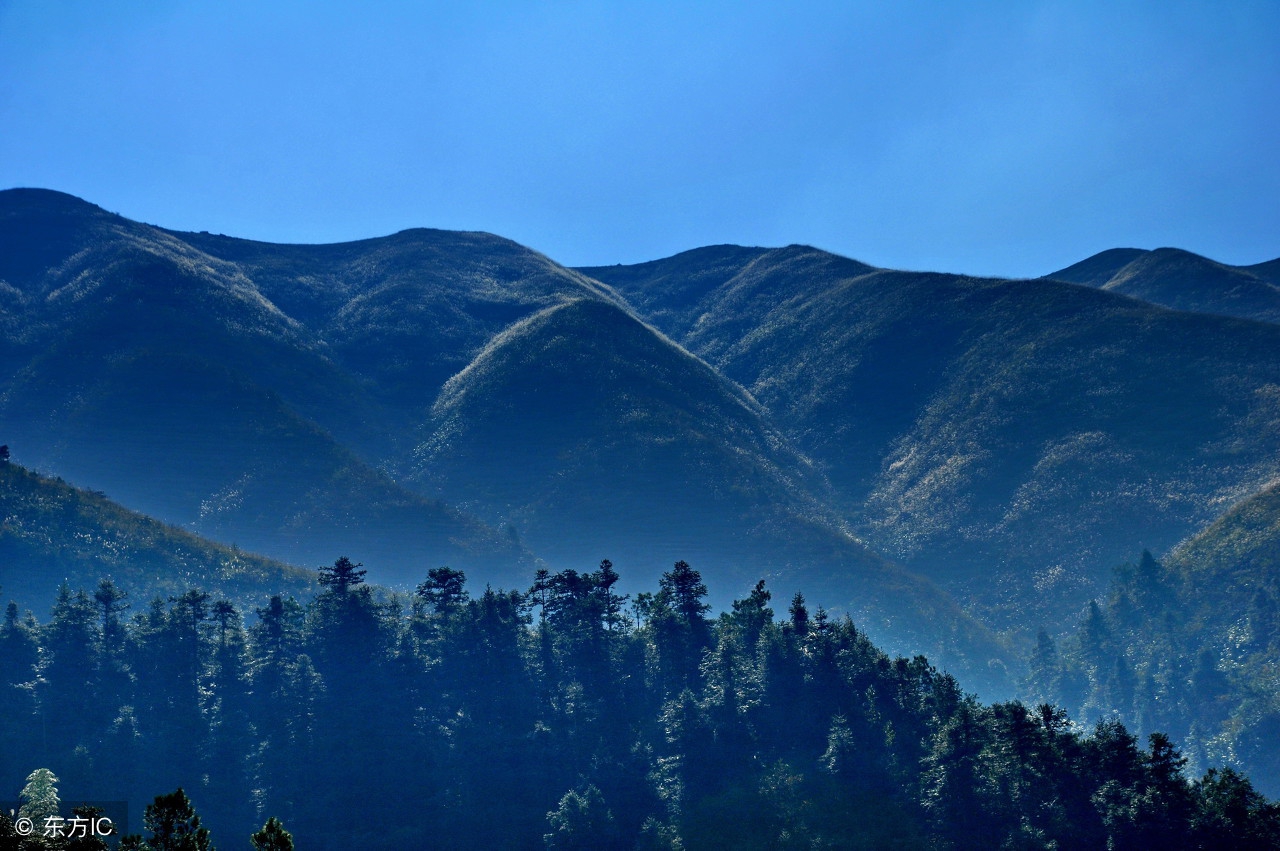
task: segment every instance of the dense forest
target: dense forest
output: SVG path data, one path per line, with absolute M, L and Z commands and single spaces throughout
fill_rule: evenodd
M 1272 795 L 1280 786 L 1280 756 L 1275 752 L 1280 729 L 1280 692 L 1276 660 L 1280 651 L 1280 615 L 1274 565 L 1274 543 L 1256 548 L 1271 560 L 1261 564 L 1251 557 L 1232 558 L 1224 570 L 1202 551 L 1208 533 L 1175 554 L 1169 567 L 1145 551 L 1138 563 L 1120 567 L 1107 593 L 1087 606 L 1077 628 L 1059 641 L 1042 631 L 1030 659 L 1027 692 L 1034 698 L 1066 707 L 1074 717 L 1087 722 L 1104 718 L 1119 719 L 1139 735 L 1160 729 L 1180 741 L 1193 766 L 1229 764 L 1247 769 L 1260 788 Z
M 1175 743 L 1159 732 L 1141 742 L 1117 721 L 1102 721 L 1086 732 L 1051 705 L 981 704 L 923 658 L 889 658 L 856 627 L 795 596 L 780 619 L 763 581 L 713 619 L 700 573 L 679 561 L 651 592 L 622 597 L 610 562 L 593 571 L 537 572 L 528 591 L 468 591 L 462 571 L 433 568 L 413 595 L 383 594 L 364 582 L 364 568 L 344 557 L 319 572 L 323 591 L 305 604 L 275 595 L 250 614 L 198 590 L 133 606 L 110 578 L 85 591 L 63 587 L 46 624 L 9 602 L 0 631 L 0 779 L 15 797 L 25 782 L 57 776 L 65 802 L 129 800 L 133 848 L 240 847 L 285 847 L 286 830 L 305 849 L 440 847 L 659 848 L 1266 848 L 1280 845 L 1280 812 L 1234 770 L 1212 770 L 1192 782 Z M 17 840 L 11 819 L 0 819 L 1 847 L 56 847 Z

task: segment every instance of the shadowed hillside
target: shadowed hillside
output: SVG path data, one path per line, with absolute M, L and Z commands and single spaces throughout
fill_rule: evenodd
M 843 530 L 820 496 L 827 495 L 825 483 L 765 420 L 759 405 L 738 387 L 611 303 L 583 300 L 546 310 L 502 333 L 475 361 L 446 385 L 434 409 L 435 432 L 420 446 L 418 481 L 492 521 L 514 524 L 526 545 L 557 564 L 587 563 L 605 553 L 621 567 L 651 571 L 655 557 L 688 557 L 706 572 L 745 588 L 763 576 L 783 588 L 809 587 L 816 601 L 851 611 L 898 647 L 918 643 L 942 648 L 949 664 L 960 661 L 960 645 L 984 647 L 983 654 L 1001 652 L 942 592 L 870 552 Z
M 13 304 L 6 341 L 17 356 L 0 398 L 8 439 L 24 460 L 102 489 L 132 506 L 214 537 L 303 563 L 319 563 L 339 551 L 363 558 L 382 582 L 417 582 L 428 567 L 446 563 L 482 581 L 508 583 L 530 565 L 519 538 L 557 565 L 590 564 L 607 555 L 649 577 L 676 558 L 691 558 L 731 589 L 768 576 L 808 585 L 817 602 L 858 613 L 905 651 L 925 642 L 951 661 L 1002 653 L 946 594 L 870 552 L 842 527 L 825 481 L 742 389 L 632 317 L 616 291 L 514 243 L 488 234 L 414 230 L 379 239 L 329 246 L 279 246 L 214 235 L 170 232 L 134 223 L 57 192 L 0 192 L 5 230 L 33 247 L 34 260 L 6 266 Z M 488 520 L 493 527 L 449 507 L 452 503 Z
M 579 297 L 618 301 L 612 291 L 522 246 L 492 234 L 413 229 L 387 237 L 332 245 L 277 245 L 203 234 L 174 234 L 208 254 L 234 264 L 252 279 L 260 292 L 323 341 L 326 354 L 378 402 L 378 427 L 353 436 L 373 454 L 403 452 L 413 447 L 397 444 L 390 435 L 417 424 L 427 413 L 441 386 L 507 325 L 548 307 Z
M 5 317 L 6 372 L 0 402 L 6 438 L 25 461 L 103 490 L 150 515 L 298 563 L 322 563 L 336 551 L 359 551 L 383 569 L 382 581 L 415 580 L 431 563 L 518 571 L 523 552 L 483 524 L 402 488 L 374 466 L 382 459 L 361 451 L 377 443 L 391 416 L 364 379 L 336 362 L 323 335 L 280 310 L 237 265 L 205 254 L 170 234 L 111 215 L 68 195 L 15 189 L 0 195 L 0 226 L 18 256 L 24 244 L 37 260 L 7 260 L 3 270 L 11 298 Z

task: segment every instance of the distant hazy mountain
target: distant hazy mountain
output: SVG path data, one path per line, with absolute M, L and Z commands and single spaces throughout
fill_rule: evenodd
M 1176 313 L 1104 292 L 1049 280 L 1012 281 L 878 270 L 813 249 L 796 246 L 779 250 L 701 249 L 649 264 L 580 270 L 613 285 L 675 339 L 751 392 L 785 434 L 827 474 L 847 519 L 874 546 L 962 592 L 1005 625 L 1039 618 L 1055 623 L 1076 609 L 1106 572 L 1144 546 L 1161 552 L 1211 519 L 1228 504 L 1280 472 L 1280 328 L 1212 316 Z M 1097 267 L 1124 262 L 1123 251 Z
M 107 577 L 128 594 L 137 611 L 157 595 L 164 598 L 198 588 L 248 606 L 259 606 L 270 594 L 291 594 L 306 599 L 317 589 L 314 573 L 212 542 L 125 509 L 98 493 L 77 489 L 60 480 L 40 476 L 15 463 L 0 463 L 0 602 L 14 600 L 24 607 L 38 608 L 53 599 L 60 583 L 91 592 Z
M 1177 310 L 1203 312 L 1280 323 L 1280 260 L 1244 267 L 1225 265 L 1173 247 L 1150 251 L 1135 249 L 1111 249 L 1051 274 L 1046 277 L 1095 287 L 1127 295 Z

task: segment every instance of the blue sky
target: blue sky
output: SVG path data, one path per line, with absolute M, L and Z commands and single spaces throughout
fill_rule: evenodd
M 394 3 L 0 0 L 0 187 L 39 186 L 66 191 L 141 221 L 273 241 L 327 242 L 381 235 L 414 226 L 485 230 L 510 237 L 571 265 L 643 261 L 708 243 L 811 244 L 877 265 L 1011 276 L 1041 275 L 1108 247 L 1176 245 L 1232 264 L 1254 263 L 1280 256 L 1280 3 L 592 3 L 588 2 Z

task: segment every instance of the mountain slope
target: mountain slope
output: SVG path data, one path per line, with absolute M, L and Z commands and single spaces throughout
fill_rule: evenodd
M 341 551 L 365 560 L 381 581 L 412 581 L 433 564 L 448 563 L 493 584 L 523 583 L 529 562 L 519 544 L 441 503 L 457 503 L 510 531 L 564 567 L 591 565 L 604 555 L 652 574 L 681 557 L 694 561 L 731 596 L 765 575 L 812 588 L 819 601 L 892 622 L 905 650 L 917 646 L 908 623 L 920 610 L 937 614 L 928 627 L 969 633 L 982 658 L 999 650 L 942 592 L 873 554 L 846 533 L 830 509 L 827 485 L 738 387 L 628 315 L 625 303 L 612 289 L 498 236 L 419 230 L 334 246 L 277 246 L 214 235 L 169 232 L 121 219 L 66 195 L 0 192 L 0 208 L 26 239 L 44 244 L 39 262 L 6 272 L 16 283 L 15 365 L 0 402 L 7 438 L 22 457 L 110 492 L 127 503 L 217 537 L 305 563 L 324 563 Z
M 248 606 L 259 606 L 268 594 L 290 594 L 305 598 L 315 591 L 315 574 L 206 540 L 121 507 L 101 494 L 76 488 L 62 481 L 39 476 L 15 463 L 0 463 L 0 583 L 6 597 L 32 605 L 52 599 L 60 583 L 92 591 L 102 578 L 110 578 L 129 595 L 136 608 L 157 596 L 164 598 L 198 588 Z
M 1247 640 L 1272 650 L 1270 657 L 1275 658 L 1280 649 L 1280 578 L 1280 484 L 1279 480 L 1232 507 L 1206 529 L 1176 548 L 1166 560 L 1166 564 L 1177 576 L 1184 587 L 1195 594 L 1199 608 L 1212 613 L 1224 638 L 1229 629 L 1228 622 L 1235 622 L 1244 612 L 1250 621 Z M 1263 613 L 1272 613 L 1269 622 Z
M 387 237 L 333 245 L 276 245 L 203 234 L 176 234 L 186 242 L 241 269 L 264 295 L 322 340 L 325 353 L 377 401 L 379 428 L 350 436 L 370 454 L 384 460 L 401 459 L 407 448 L 387 436 L 414 427 L 427 413 L 440 387 L 508 324 L 570 299 L 591 298 L 617 302 L 613 292 L 525 247 L 491 234 L 414 229 Z
M 723 501 L 740 514 L 736 493 L 764 484 L 775 499 L 794 503 L 819 482 L 802 458 L 787 450 L 780 436 L 766 425 L 755 402 L 719 375 L 614 306 L 583 300 L 548 309 L 500 334 L 474 362 L 447 384 L 436 404 L 434 421 L 441 425 L 422 448 L 422 471 L 445 493 L 475 494 L 463 503 L 514 507 L 516 516 L 554 506 L 555 513 L 590 512 L 575 519 L 562 516 L 548 526 L 549 537 L 531 539 L 540 551 L 552 553 L 570 539 L 589 534 L 605 545 L 619 533 L 619 520 L 635 521 L 636 505 L 656 514 L 629 535 L 655 535 L 678 545 L 714 549 L 720 543 L 706 540 L 708 521 L 724 513 Z M 822 506 L 812 499 L 806 507 L 818 515 Z
M 1031 616 L 1058 624 L 1074 613 L 1113 565 L 1143 546 L 1162 551 L 1280 471 L 1280 334 L 1274 326 L 1167 311 L 1107 292 L 1051 281 L 1009 281 L 878 270 L 795 245 L 745 258 L 736 274 L 683 311 L 697 321 L 663 329 L 752 393 L 795 444 L 818 464 L 837 491 L 844 516 L 874 546 L 960 591 L 1001 624 L 1015 625 Z M 640 304 L 649 280 L 637 271 L 604 267 L 587 270 Z
M 605 555 L 653 572 L 676 558 L 722 560 L 698 566 L 730 595 L 759 575 L 822 574 L 838 585 L 804 582 L 839 606 L 879 605 L 870 580 L 921 590 L 869 546 L 946 585 L 1001 629 L 1066 621 L 1114 565 L 1142 546 L 1162 552 L 1280 472 L 1280 326 L 1168 310 L 1108 291 L 1053 280 L 1011 281 L 883 270 L 801 245 L 775 249 L 711 246 L 647 264 L 571 270 L 496 235 L 421 230 L 330 246 L 278 246 L 215 235 L 170 232 L 122 219 L 69 196 L 26 190 L 0 193 L 0 237 L 12 252 L 0 259 L 0 425 L 18 455 L 168 520 L 298 562 L 323 563 L 343 551 L 368 562 L 382 582 L 412 580 L 442 561 L 500 585 L 522 574 L 531 555 L 511 539 L 514 532 L 540 554 L 579 568 Z M 1123 249 L 1094 258 L 1069 273 L 1094 283 L 1166 254 Z M 914 591 L 905 590 L 886 611 L 901 624 Z M 1236 271 L 1267 281 L 1273 263 Z
M 1044 277 L 1097 288 L 1102 288 L 1127 265 L 1149 253 L 1146 249 L 1126 248 L 1115 248 L 1102 251 L 1086 259 Z
M 393 417 L 360 376 L 338 364 L 323 336 L 278 308 L 237 265 L 205 254 L 172 235 L 104 213 L 91 205 L 53 192 L 0 192 L 0 229 L 11 243 L 27 240 L 37 261 L 7 262 L 6 373 L 0 376 L 0 416 L 6 440 L 25 461 L 105 491 L 148 514 L 299 563 L 327 563 L 341 551 L 376 563 L 380 582 L 415 581 L 434 563 L 494 572 L 494 579 L 522 573 L 528 555 L 484 524 L 404 489 L 375 467 L 382 459 L 370 452 Z
M 581 300 L 549 309 L 509 328 L 445 387 L 434 409 L 435 431 L 420 449 L 419 481 L 498 522 L 511 523 L 533 550 L 565 565 L 589 565 L 608 555 L 625 575 L 653 576 L 668 562 L 684 557 L 735 595 L 763 576 L 784 593 L 805 586 L 819 603 L 855 611 L 875 632 L 901 644 L 950 648 L 949 662 L 962 661 L 953 636 L 964 635 L 964 644 L 999 656 L 999 648 L 939 590 L 875 555 L 841 529 L 824 502 L 825 483 L 764 419 L 759 405 L 735 385 L 616 306 L 602 301 Z
M 1179 249 L 1162 248 L 1151 251 L 1117 249 L 1104 252 L 1046 277 L 1105 289 L 1178 310 L 1202 312 L 1270 322 L 1280 322 L 1280 282 L 1273 271 L 1278 261 L 1245 267 L 1228 266 Z

